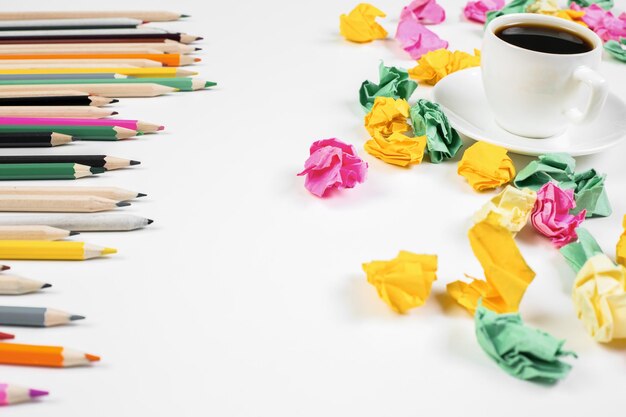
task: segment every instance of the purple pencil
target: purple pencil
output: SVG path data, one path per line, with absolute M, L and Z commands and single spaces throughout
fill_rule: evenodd
M 33 389 L 2 383 L 0 383 L 0 406 L 9 405 L 31 401 L 39 397 L 46 396 L 50 393 L 45 391 Z

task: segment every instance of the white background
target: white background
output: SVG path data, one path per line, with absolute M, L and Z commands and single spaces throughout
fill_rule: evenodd
M 357 91 L 363 79 L 377 80 L 378 61 L 408 67 L 415 65 L 391 39 L 363 45 L 349 44 L 338 35 L 339 14 L 350 11 L 357 1 L 302 2 L 283 0 L 256 1 L 166 2 L 110 0 L 106 8 L 172 8 L 194 16 L 186 21 L 153 25 L 205 36 L 199 69 L 206 78 L 219 83 L 218 89 L 147 99 L 125 99 L 115 107 L 122 117 L 164 123 L 166 132 L 121 143 L 82 143 L 41 153 L 103 153 L 142 160 L 139 167 L 82 180 L 74 185 L 116 185 L 150 194 L 125 211 L 156 219 L 152 227 L 131 233 L 82 234 L 85 241 L 119 248 L 118 256 L 85 262 L 11 262 L 15 273 L 52 282 L 54 287 L 40 294 L 2 299 L 2 304 L 48 306 L 86 315 L 88 319 L 72 326 L 46 329 L 14 329 L 19 342 L 63 345 L 102 355 L 103 361 L 89 368 L 49 369 L 1 366 L 0 380 L 50 390 L 53 394 L 42 402 L 1 410 L 4 416 L 140 416 L 416 416 L 421 415 L 524 416 L 551 412 L 578 416 L 621 411 L 626 383 L 626 343 L 599 345 L 588 336 L 575 316 L 568 288 L 573 276 L 558 252 L 528 227 L 517 240 L 528 262 L 538 274 L 520 307 L 524 321 L 567 340 L 566 347 L 580 354 L 569 377 L 552 388 L 521 381 L 504 374 L 482 351 L 475 340 L 472 318 L 445 295 L 445 284 L 468 274 L 483 276 L 466 238 L 472 213 L 494 194 L 477 194 L 456 172 L 456 161 L 437 165 L 426 163 L 406 169 L 389 166 L 362 151 L 366 138 Z M 392 312 L 365 280 L 361 262 L 394 257 L 399 249 L 439 254 L 439 278 L 426 305 L 402 317 Z M 300 172 L 312 141 L 333 136 L 355 145 L 370 167 L 367 182 L 328 199 L 315 198 L 304 189 Z M 625 144 L 599 155 L 578 159 L 580 169 L 595 167 L 608 174 L 607 187 L 614 215 L 584 223 L 612 256 L 626 208 Z M 450 50 L 480 48 L 482 27 L 462 18 L 463 1 L 443 1 L 448 19 L 432 29 L 450 42 Z M 601 68 L 616 93 L 626 100 L 625 65 L 607 57 Z M 27 9 L 101 7 L 91 2 L 23 1 L 9 6 Z M 383 24 L 393 36 L 403 1 L 379 0 L 374 4 L 389 14 Z M 413 98 L 429 96 L 429 89 L 420 87 Z M 519 170 L 530 158 L 514 157 Z

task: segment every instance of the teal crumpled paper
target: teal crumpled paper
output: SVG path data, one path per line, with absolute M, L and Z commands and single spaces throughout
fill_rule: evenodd
M 607 41 L 604 45 L 605 50 L 612 56 L 617 59 L 623 62 L 626 62 L 626 50 L 621 46 L 626 44 L 626 38 L 620 38 L 620 42 L 614 41 L 616 40 L 611 40 Z
M 568 244 L 560 248 L 559 250 L 564 257 L 569 266 L 577 273 L 581 269 L 588 259 L 603 252 L 596 240 L 585 228 L 579 227 L 576 229 L 577 241 Z
M 369 112 L 373 105 L 376 97 L 390 97 L 396 99 L 403 99 L 408 100 L 419 84 L 414 81 L 409 79 L 408 71 L 397 67 L 388 67 L 381 61 L 379 68 L 379 85 L 368 80 L 364 81 L 361 86 L 359 92 L 359 100 L 362 107 L 365 112 Z
M 426 150 L 432 163 L 439 163 L 446 159 L 453 158 L 463 144 L 457 131 L 451 127 L 450 123 L 438 104 L 424 99 L 419 99 L 410 109 L 410 117 L 415 136 L 427 136 L 427 141 Z
M 508 14 L 517 13 L 525 13 L 528 6 L 535 3 L 537 0 L 514 0 L 509 3 L 505 5 L 502 9 L 498 10 L 492 11 L 487 12 L 485 25 L 487 25 L 489 22 L 497 17 Z
M 494 360 L 503 370 L 512 376 L 520 379 L 552 384 L 563 378 L 568 374 L 572 367 L 559 359 L 567 356 L 576 357 L 576 353 L 562 350 L 565 341 L 557 339 L 545 332 L 525 326 L 519 314 L 515 313 L 501 314 L 495 313 L 479 305 L 475 313 L 475 327 L 478 343 L 488 356 Z
M 552 153 L 539 156 L 537 160 L 532 161 L 518 173 L 513 184 L 518 188 L 528 188 L 536 191 L 549 181 L 555 182 L 562 189 L 574 189 L 576 207 L 572 210 L 572 214 L 576 214 L 585 209 L 587 213 L 586 217 L 605 217 L 610 215 L 612 211 L 604 185 L 606 176 L 598 173 L 593 169 L 579 173 L 575 173 L 576 162 L 574 158 L 564 153 Z
M 614 1 L 612 0 L 569 0 L 567 4 L 571 6 L 572 3 L 575 3 L 582 7 L 588 7 L 592 5 L 593 4 L 595 4 L 601 7 L 606 10 L 610 10 L 614 5 Z

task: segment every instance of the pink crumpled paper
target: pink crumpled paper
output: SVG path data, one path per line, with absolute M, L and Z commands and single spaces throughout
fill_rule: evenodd
M 531 222 L 538 232 L 548 237 L 555 246 L 559 248 L 577 238 L 575 230 L 585 218 L 586 210 L 583 210 L 576 215 L 569 214 L 569 211 L 576 206 L 574 198 L 574 189 L 563 190 L 553 183 L 550 182 L 543 185 L 537 193 L 537 199 L 531 215 Z
M 617 18 L 610 12 L 595 4 L 593 4 L 588 7 L 583 8 L 574 3 L 570 6 L 572 10 L 585 11 L 585 15 L 581 18 L 589 27 L 592 30 L 605 42 L 609 40 L 614 40 L 619 41 L 621 37 L 626 37 L 626 13 L 621 13 Z
M 407 18 L 412 17 L 420 23 L 425 25 L 434 24 L 439 24 L 445 20 L 445 10 L 434 0 L 414 0 L 408 5 L 403 8 L 400 17 L 401 21 Z
M 464 9 L 464 14 L 467 19 L 482 23 L 486 22 L 486 12 L 503 9 L 505 2 L 504 0 L 479 0 L 477 1 L 469 1 L 466 5 Z
M 448 42 L 439 38 L 435 33 L 426 28 L 423 24 L 419 23 L 414 14 L 407 14 L 404 19 L 400 18 L 395 37 L 405 51 L 410 55 L 412 59 L 418 59 L 424 54 L 430 51 L 448 47 Z
M 299 176 L 306 175 L 305 184 L 305 188 L 318 197 L 322 197 L 329 190 L 334 188 L 336 189 L 353 188 L 357 183 L 361 183 L 365 181 L 367 172 L 368 164 L 358 156 L 354 147 L 335 138 L 331 138 L 314 142 L 310 148 L 310 156 L 305 163 L 305 169 L 297 175 Z

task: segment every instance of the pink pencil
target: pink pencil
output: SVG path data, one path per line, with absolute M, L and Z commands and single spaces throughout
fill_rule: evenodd
M 21 387 L 20 386 L 10 385 L 4 383 L 0 383 L 0 406 L 8 405 L 26 402 L 31 401 L 36 398 L 48 395 L 49 393 L 46 391 L 39 390 Z
M 59 125 L 82 126 L 115 126 L 145 132 L 155 132 L 159 130 L 163 130 L 164 127 L 158 125 L 137 120 L 109 119 L 93 119 L 71 118 L 33 118 L 11 117 L 0 117 L 0 125 Z

